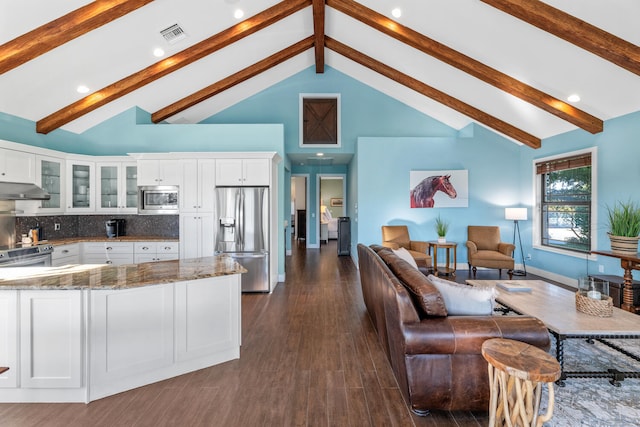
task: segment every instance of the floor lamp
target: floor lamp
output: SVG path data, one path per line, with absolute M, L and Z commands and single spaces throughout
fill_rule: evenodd
M 522 262 L 523 270 L 515 270 L 514 268 L 513 275 L 516 276 L 526 276 L 526 266 L 522 246 L 518 221 L 527 221 L 527 208 L 505 208 L 505 220 L 514 220 L 514 230 L 513 241 L 514 247 L 516 242 L 516 231 L 518 237 L 519 247 L 521 254 L 521 258 Z

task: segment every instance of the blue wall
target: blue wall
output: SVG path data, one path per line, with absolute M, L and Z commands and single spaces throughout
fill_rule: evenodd
M 358 207 L 357 228 L 358 241 L 366 244 L 381 243 L 381 225 L 407 225 L 412 239 L 417 240 L 436 240 L 435 219 L 439 214 L 450 222 L 450 229 L 447 235 L 447 241 L 458 242 L 458 263 L 465 262 L 467 258 L 464 244 L 467 234 L 467 225 L 500 225 L 502 238 L 507 241 L 512 240 L 513 223 L 504 219 L 504 207 L 518 205 L 520 197 L 517 180 L 519 165 L 518 159 L 520 148 L 511 142 L 476 125 L 472 136 L 463 138 L 444 138 L 434 137 L 412 138 L 391 138 L 363 137 L 358 140 L 357 172 L 358 192 L 357 203 Z M 469 179 L 469 200 L 467 208 L 410 208 L 409 199 L 410 184 L 409 179 L 410 172 L 421 170 L 467 170 Z
M 425 136 L 456 137 L 457 131 L 374 89 L 327 66 L 323 74 L 317 74 L 313 66 L 225 110 L 202 121 L 201 123 L 283 123 L 285 131 L 285 152 L 290 153 L 307 153 L 312 156 L 319 151 L 325 152 L 329 156 L 335 152 L 355 154 L 358 137 L 367 135 L 386 136 Z M 341 148 L 307 148 L 299 146 L 299 95 L 309 93 L 339 93 L 341 105 Z M 319 212 L 318 199 L 315 182 L 317 174 L 330 173 L 347 173 L 355 165 L 313 166 L 286 163 L 287 173 L 309 174 L 310 190 L 308 212 L 313 213 Z M 353 176 L 347 180 L 347 216 L 355 216 L 355 191 Z M 318 245 L 317 218 L 309 218 L 307 244 Z M 290 205 L 285 203 L 285 218 L 289 217 Z M 286 196 L 289 201 L 290 191 Z
M 520 161 L 520 172 L 518 179 L 527 192 L 523 194 L 522 204 L 532 207 L 533 164 L 536 159 L 597 146 L 597 200 L 595 204 L 597 220 L 596 249 L 610 250 L 610 243 L 606 233 L 606 206 L 612 206 L 618 201 L 633 200 L 640 203 L 640 111 L 628 115 L 605 121 L 604 132 L 593 135 L 582 130 L 573 131 L 544 140 L 541 148 L 537 150 L 521 150 Z M 532 248 L 531 221 L 522 222 L 524 252 L 532 254 L 532 259 L 528 264 L 561 275 L 574 278 L 598 272 L 598 266 L 603 265 L 605 274 L 623 275 L 619 261 L 608 257 L 598 256 L 588 262 L 585 256 L 577 257 L 560 255 L 547 251 Z

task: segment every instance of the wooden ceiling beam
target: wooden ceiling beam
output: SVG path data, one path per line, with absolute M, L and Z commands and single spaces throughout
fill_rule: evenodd
M 40 120 L 36 124 L 36 131 L 40 133 L 48 133 L 102 106 L 190 64 L 264 28 L 311 5 L 311 0 L 285 0 L 231 27 L 184 50 L 122 79 L 63 108 Z
M 519 19 L 569 42 L 635 74 L 640 75 L 640 47 L 560 10 L 538 0 L 480 0 L 487 4 Z
M 379 31 L 483 81 L 496 87 L 566 121 L 592 133 L 597 133 L 603 131 L 603 121 L 567 103 L 530 86 L 482 63 L 396 22 L 352 0 L 326 0 L 327 5 Z
M 7 72 L 37 57 L 101 26 L 125 15 L 149 3 L 154 0 L 96 0 L 61 17 L 45 24 L 0 46 L 0 74 Z
M 324 0 L 312 0 L 315 45 L 315 55 L 316 73 L 320 74 L 324 72 L 324 67 L 325 63 L 324 58 L 324 48 L 325 26 L 325 4 Z
M 455 98 L 374 59 L 327 36 L 325 40 L 326 47 L 394 81 L 457 111 L 513 139 L 533 148 L 540 148 L 541 144 L 540 139 L 528 133 Z
M 314 36 L 310 36 L 242 70 L 196 92 L 168 106 L 163 108 L 152 114 L 151 118 L 154 123 L 158 123 L 219 93 L 245 81 L 309 49 L 313 47 L 314 43 Z

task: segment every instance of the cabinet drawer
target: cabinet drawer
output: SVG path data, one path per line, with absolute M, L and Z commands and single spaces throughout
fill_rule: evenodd
M 67 245 L 54 246 L 54 250 L 52 254 L 52 261 L 58 260 L 62 258 L 73 257 L 77 257 L 80 252 L 80 244 L 69 244 Z
M 120 254 L 117 253 L 113 254 L 85 254 L 83 258 L 83 264 L 104 264 L 113 265 L 134 264 L 134 257 L 132 253 L 128 254 Z
M 157 244 L 156 248 L 157 254 L 175 254 L 179 253 L 179 242 L 157 242 Z
M 155 254 L 156 252 L 157 242 L 135 242 L 134 245 L 134 253 L 137 254 Z
M 107 253 L 112 254 L 133 254 L 133 244 L 129 242 L 87 242 L 83 244 L 84 246 L 84 252 L 87 254 L 103 254 Z

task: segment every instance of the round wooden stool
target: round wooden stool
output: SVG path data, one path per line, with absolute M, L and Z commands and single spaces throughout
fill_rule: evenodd
M 561 376 L 561 369 L 559 364 L 553 356 L 538 348 L 522 342 L 506 339 L 495 338 L 485 341 L 482 346 L 482 354 L 488 364 L 490 391 L 489 426 L 532 426 L 539 427 L 545 422 L 552 418 L 554 406 L 554 392 L 553 383 Z M 543 383 L 547 383 L 549 400 L 546 414 L 538 414 Z

